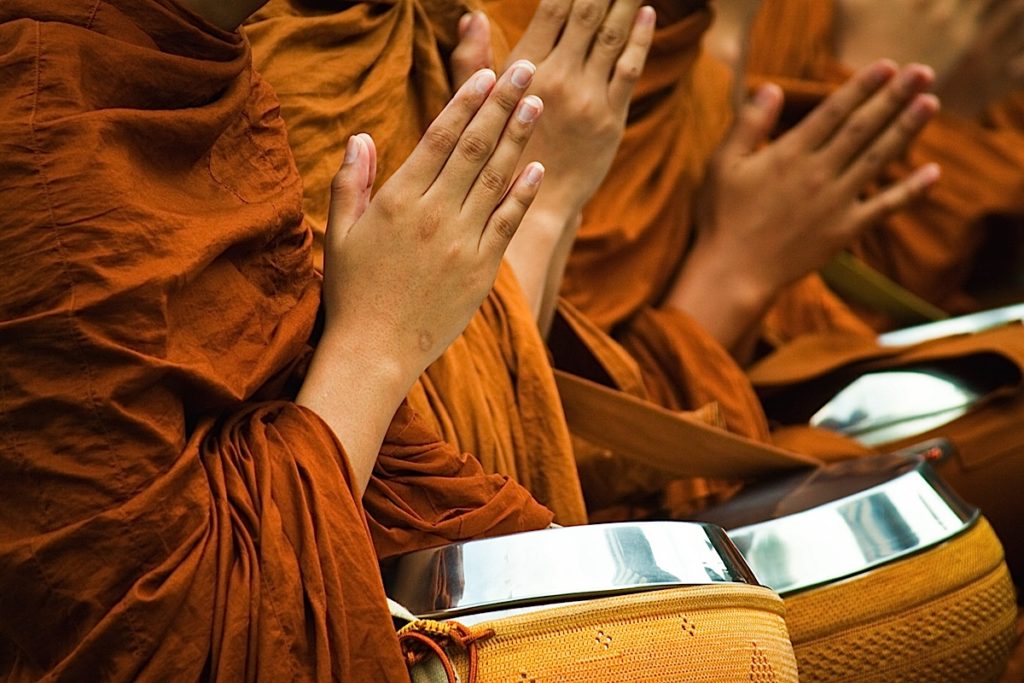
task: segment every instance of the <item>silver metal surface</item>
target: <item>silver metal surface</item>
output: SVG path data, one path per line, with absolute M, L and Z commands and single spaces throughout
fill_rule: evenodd
M 886 482 L 815 507 L 731 530 L 729 534 L 761 582 L 784 596 L 792 593 L 857 575 L 911 554 L 936 546 L 964 532 L 978 519 L 978 511 L 965 503 L 924 462 L 915 462 Z M 805 489 L 814 486 L 813 481 L 802 485 Z M 826 486 L 835 487 L 832 480 Z
M 898 330 L 881 335 L 878 340 L 882 346 L 896 346 L 911 345 L 955 335 L 974 333 L 997 327 L 1014 322 L 1024 322 L 1024 304 L 1019 304 L 913 327 Z
M 493 613 L 538 605 L 551 606 L 561 603 L 681 586 L 721 583 L 758 583 L 723 530 L 708 524 L 676 522 L 644 522 L 560 528 L 455 544 L 403 556 L 386 578 L 387 595 L 420 617 L 442 619 L 477 613 Z
M 944 425 L 965 414 L 996 386 L 991 384 L 971 383 L 967 380 L 936 369 L 920 368 L 866 374 L 854 381 L 839 393 L 809 420 L 812 425 L 841 433 L 869 446 L 876 446 L 915 436 Z

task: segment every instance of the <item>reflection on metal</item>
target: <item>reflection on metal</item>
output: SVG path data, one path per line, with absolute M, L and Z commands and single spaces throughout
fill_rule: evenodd
M 549 607 L 561 603 L 672 587 L 721 583 L 758 583 L 723 530 L 711 525 L 677 522 L 644 522 L 551 529 L 496 538 L 452 544 L 436 549 L 403 556 L 386 579 L 387 595 L 423 618 L 449 618 L 483 612 L 490 614 L 540 605 Z
M 872 373 L 861 376 L 840 392 L 810 419 L 812 425 L 841 433 L 869 446 L 875 446 L 914 436 L 942 426 L 964 415 L 985 395 L 997 387 L 991 383 L 973 382 L 936 369 L 922 368 Z
M 978 517 L 978 511 L 958 498 L 926 463 L 909 461 L 907 467 L 896 471 L 889 481 L 802 511 L 730 530 L 729 535 L 745 557 L 761 583 L 785 595 L 860 574 L 908 555 L 940 544 L 965 531 Z M 813 498 L 815 482 L 808 480 L 799 490 L 799 495 Z M 781 486 L 780 501 L 793 494 L 793 487 Z M 841 489 L 843 485 L 835 480 L 821 483 L 827 487 Z M 762 501 L 771 501 L 770 491 L 760 491 Z
M 1024 304 L 1019 304 L 941 321 L 894 331 L 880 336 L 877 341 L 883 346 L 896 346 L 911 345 L 950 336 L 980 332 L 1014 322 L 1024 322 Z

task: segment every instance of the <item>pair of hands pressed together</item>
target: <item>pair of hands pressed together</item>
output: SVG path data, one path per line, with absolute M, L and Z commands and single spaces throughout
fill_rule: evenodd
M 546 330 L 553 313 L 562 275 L 579 224 L 580 213 L 607 175 L 624 133 L 631 98 L 653 40 L 656 18 L 654 10 L 637 0 L 542 0 L 525 33 L 508 60 L 526 59 L 537 64 L 537 73 L 530 91 L 548 103 L 548 110 L 528 145 L 525 157 L 542 161 L 548 170 L 548 178 L 505 255 L 542 329 Z M 456 84 L 464 81 L 475 68 L 492 65 L 490 25 L 483 11 L 464 16 L 459 26 L 461 40 L 451 58 L 452 76 Z
M 939 167 L 929 163 L 901 181 L 865 199 L 865 193 L 887 164 L 900 156 L 938 110 L 938 99 L 925 93 L 934 80 L 932 69 L 915 63 L 901 69 L 886 59 L 865 67 L 793 129 L 774 142 L 767 141 L 781 114 L 783 94 L 776 85 L 763 86 L 739 113 L 733 129 L 711 162 L 696 214 L 697 232 L 695 243 L 664 304 L 688 313 L 742 360 L 760 318 L 784 287 L 821 267 L 862 232 L 911 203 L 939 179 Z
M 479 13 L 462 21 L 465 38 L 452 69 L 464 83 L 403 166 L 371 199 L 377 155 L 371 136 L 362 133 L 349 140 L 344 162 L 335 179 L 326 240 L 324 293 L 325 331 L 297 401 L 318 413 L 343 438 L 359 484 L 365 486 L 393 411 L 415 380 L 464 329 L 493 284 L 501 259 L 532 205 L 537 206 L 521 244 L 524 290 L 537 311 L 550 286 L 552 254 L 575 225 L 580 210 L 606 174 L 623 133 L 630 98 L 653 37 L 654 13 L 648 8 L 639 11 L 640 0 L 546 0 L 497 83 L 491 69 L 476 70 L 489 55 L 489 26 Z M 546 165 L 552 180 L 540 188 Z M 555 103 L 541 120 L 545 101 Z M 475 20 L 483 30 L 468 30 Z
M 843 63 L 856 68 L 864 65 L 881 54 L 902 63 L 915 62 L 929 64 L 936 72 L 936 94 L 941 98 L 945 110 L 967 117 L 976 117 L 988 107 L 1024 87 L 1024 0 L 884 0 L 884 7 L 881 0 L 837 0 L 837 55 Z

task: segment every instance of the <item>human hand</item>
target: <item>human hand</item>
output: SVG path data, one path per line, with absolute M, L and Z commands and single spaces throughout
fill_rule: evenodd
M 717 300 L 723 306 L 713 313 L 726 328 L 718 338 L 730 349 L 784 287 L 822 266 L 861 232 L 911 202 L 938 179 L 938 166 L 928 164 L 901 181 L 866 199 L 864 193 L 888 163 L 897 158 L 939 108 L 936 98 L 922 93 L 933 80 L 929 68 L 913 64 L 896 73 L 896 65 L 881 61 L 860 71 L 802 122 L 773 144 L 764 144 L 778 121 L 783 99 L 781 90 L 775 85 L 764 86 L 738 116 L 735 127 L 711 161 L 696 216 L 697 238 L 693 249 L 669 295 L 668 304 L 693 314 L 707 305 L 700 300 Z M 727 325 L 723 296 L 742 297 L 734 320 Z
M 410 157 L 371 201 L 369 197 L 375 174 L 375 150 L 370 136 L 360 135 L 349 140 L 344 163 L 335 179 L 326 240 L 324 298 L 327 337 L 358 338 L 358 343 L 341 343 L 344 348 L 399 366 L 399 373 L 411 383 L 462 332 L 492 285 L 503 253 L 539 188 L 545 169 L 532 162 L 516 177 L 516 167 L 544 106 L 536 96 L 523 97 L 536 68 L 528 62 L 516 62 L 495 85 L 495 76 L 489 69 L 473 75 L 434 122 Z
M 944 109 L 968 116 L 976 116 L 988 106 L 1024 86 L 1024 3 L 1020 0 L 884 0 L 839 0 L 836 45 L 840 61 L 852 67 L 859 67 L 882 55 L 901 63 L 917 62 L 931 66 L 937 75 L 935 91 L 943 103 Z
M 514 48 L 510 60 L 526 59 L 537 64 L 537 73 L 529 92 L 542 97 L 548 108 L 527 149 L 527 158 L 542 160 L 549 174 L 536 203 L 537 211 L 546 208 L 558 213 L 562 221 L 571 220 L 597 190 L 609 169 L 623 134 L 633 89 L 643 69 L 653 37 L 656 16 L 650 7 L 640 8 L 641 0 L 543 0 L 522 39 Z M 476 11 L 460 20 L 461 42 L 452 55 L 452 73 L 457 82 L 490 58 L 490 27 L 485 14 Z

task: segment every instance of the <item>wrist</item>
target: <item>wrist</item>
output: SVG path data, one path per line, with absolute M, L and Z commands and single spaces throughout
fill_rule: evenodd
M 318 370 L 314 377 L 312 371 L 309 378 L 314 383 L 307 388 L 319 391 L 350 393 L 355 392 L 365 395 L 372 393 L 380 400 L 397 406 L 405 396 L 423 370 L 409 358 L 375 343 L 366 334 L 354 336 L 346 329 L 339 329 L 327 324 L 314 352 L 311 368 Z
M 726 348 L 733 349 L 759 321 L 775 296 L 775 289 L 757 270 L 738 266 L 728 253 L 719 251 L 699 241 L 683 265 L 662 306 L 683 312 L 696 320 Z

